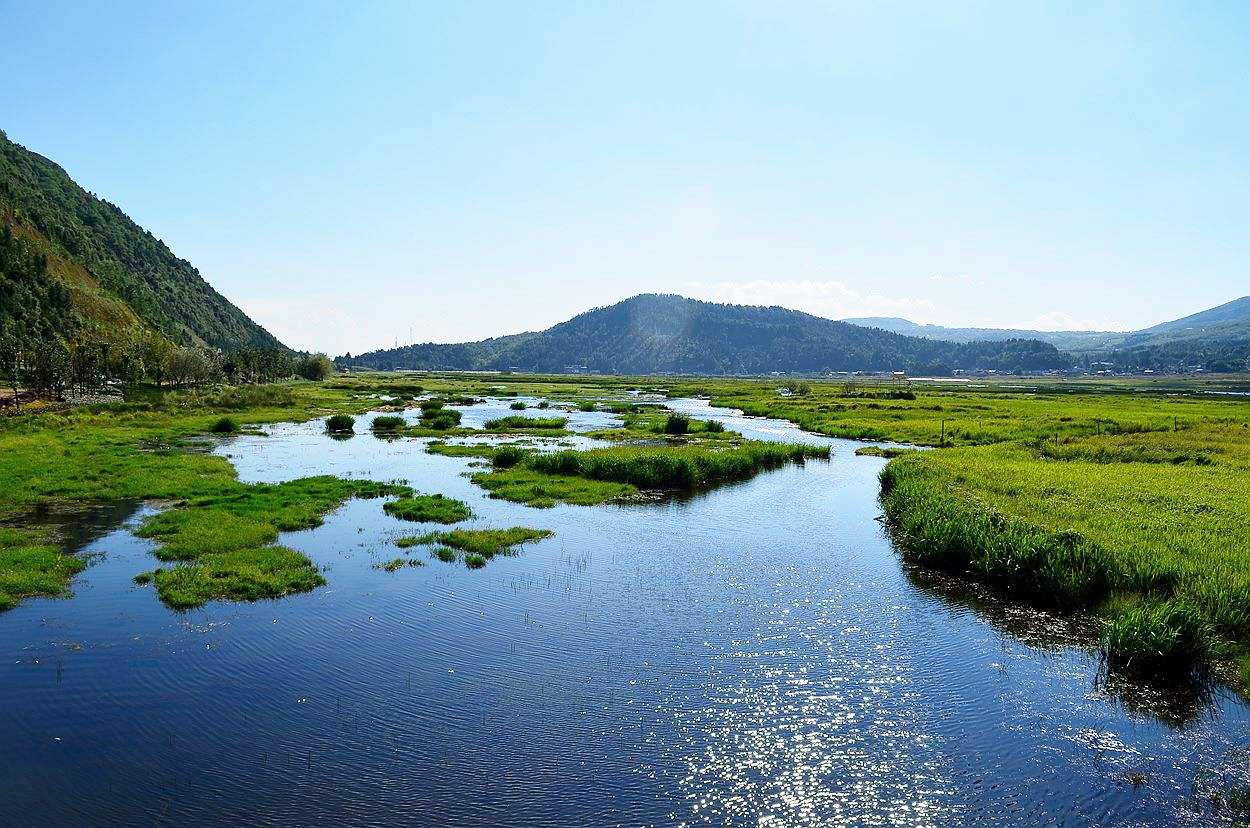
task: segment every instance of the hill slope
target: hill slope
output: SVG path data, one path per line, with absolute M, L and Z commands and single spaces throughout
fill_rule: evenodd
M 88 326 L 107 339 L 153 328 L 178 344 L 213 347 L 228 351 L 244 348 L 283 348 L 275 338 L 213 289 L 190 263 L 177 257 L 165 244 L 131 220 L 119 208 L 84 191 L 55 163 L 14 143 L 0 131 L 0 222 L 8 229 L 0 243 L 0 285 L 12 301 L 0 303 L 0 323 L 19 324 L 45 335 L 52 330 L 65 338 L 78 326 Z
M 1053 345 L 1027 340 L 962 344 L 911 337 L 838 322 L 787 309 L 716 304 L 669 295 L 640 295 L 610 306 L 589 311 L 544 331 L 456 345 L 420 344 L 338 359 L 341 364 L 382 369 L 407 368 L 446 369 L 513 369 L 554 372 L 582 369 L 606 373 L 764 374 L 775 371 L 810 373 L 863 370 L 872 371 L 897 370 L 941 372 L 954 368 L 1012 370 L 1037 370 L 1066 367 L 1068 362 Z

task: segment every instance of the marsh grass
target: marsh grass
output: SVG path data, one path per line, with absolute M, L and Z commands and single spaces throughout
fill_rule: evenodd
M 77 556 L 64 554 L 54 545 L 43 543 L 31 543 L 31 535 L 12 529 L 0 528 L 0 610 L 10 609 L 22 598 L 37 596 L 54 596 L 62 593 L 71 578 L 85 567 L 85 562 Z
M 489 445 L 481 443 L 472 444 L 452 444 L 439 440 L 433 440 L 424 447 L 427 453 L 453 457 L 471 457 L 491 459 L 495 456 L 496 449 Z
M 331 433 L 336 434 L 348 434 L 354 432 L 355 418 L 346 414 L 336 414 L 329 417 L 326 422 L 326 430 Z
M 383 508 L 387 513 L 404 520 L 416 522 L 430 522 L 448 524 L 460 522 L 469 519 L 473 514 L 464 502 L 438 494 L 428 495 L 413 494 L 384 504 Z
M 527 404 L 523 401 L 518 400 L 513 402 L 509 406 L 511 410 L 521 411 L 527 409 Z
M 1051 457 L 1033 441 L 978 448 L 921 452 L 892 461 L 882 472 L 882 501 L 905 556 L 919 563 L 965 573 L 1036 603 L 1095 610 L 1107 622 L 1102 644 L 1110 666 L 1163 674 L 1183 672 L 1217 657 L 1230 656 L 1250 638 L 1250 569 L 1246 564 L 1250 526 L 1246 505 L 1250 488 L 1250 446 L 1238 425 L 1206 425 L 1176 432 L 1146 432 L 1060 441 L 1064 459 Z M 1176 456 L 1199 453 L 1211 463 L 1176 462 Z
M 906 448 L 900 447 L 864 446 L 856 449 L 855 454 L 858 456 L 872 456 L 886 458 L 893 458 L 902 456 L 917 451 L 917 449 Z
M 405 427 L 405 421 L 402 416 L 394 415 L 379 415 L 374 418 L 370 425 L 371 429 L 375 432 L 382 432 L 393 433 Z
M 415 567 L 424 565 L 424 561 L 416 558 L 395 558 L 391 560 L 380 564 L 376 564 L 375 568 L 383 569 L 388 572 L 394 572 L 403 567 Z
M 353 497 L 373 498 L 391 494 L 409 495 L 412 491 L 404 486 L 322 476 L 274 484 L 238 484 L 224 492 L 189 499 L 181 506 L 147 517 L 134 533 L 160 542 L 153 553 L 161 560 L 187 562 L 181 566 L 158 571 L 154 577 L 159 597 L 175 608 L 187 608 L 215 598 L 248 599 L 252 597 L 274 597 L 325 583 L 304 555 L 283 547 L 271 546 L 280 532 L 319 527 L 327 513 Z
M 152 574 L 158 594 L 168 606 L 178 609 L 189 609 L 198 607 L 211 600 L 256 600 L 264 598 L 276 598 L 313 589 L 326 582 L 309 559 L 297 551 L 282 546 L 263 546 L 201 555 L 194 563 L 157 570 Z
M 484 425 L 486 430 L 503 432 L 520 430 L 524 431 L 533 430 L 543 431 L 552 430 L 563 430 L 569 419 L 562 417 L 529 417 L 516 415 L 488 420 Z
M 238 432 L 240 428 L 238 422 L 233 417 L 227 416 L 223 416 L 215 421 L 211 426 L 209 430 L 213 433 L 222 434 L 232 434 Z
M 455 428 L 460 424 L 462 416 L 460 412 L 455 410 L 442 408 L 425 410 L 423 406 L 423 413 L 420 419 L 420 427 L 435 431 L 445 431 Z

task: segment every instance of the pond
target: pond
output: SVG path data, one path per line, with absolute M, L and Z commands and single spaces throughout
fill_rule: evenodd
M 424 439 L 328 438 L 318 422 L 276 425 L 217 445 L 246 481 L 278 481 L 314 474 L 408 480 L 417 490 L 461 498 L 475 510 L 472 527 L 530 526 L 556 533 L 478 570 L 436 560 L 388 573 L 375 566 L 397 555 L 394 539 L 426 528 L 389 517 L 379 501 L 350 501 L 317 529 L 283 534 L 281 542 L 305 552 L 322 568 L 328 584 L 309 593 L 253 604 L 216 602 L 187 613 L 172 612 L 130 578 L 155 566 L 151 544 L 128 531 L 153 507 L 124 506 L 70 535 L 91 559 L 69 598 L 29 600 L 0 617 L 0 824 L 76 825 L 122 823 L 302 825 L 659 826 L 1232 825 L 1226 796 L 1250 787 L 1250 709 L 1222 687 L 1181 694 L 1105 679 L 1082 625 L 1000 602 L 970 586 L 904 567 L 879 519 L 877 474 L 885 461 L 853 454 L 859 444 L 805 433 L 790 424 L 716 409 L 699 400 L 673 400 L 670 407 L 758 438 L 829 444 L 832 461 L 791 466 L 693 497 L 650 503 L 540 509 L 490 499 L 465 476 L 474 460 L 427 454 Z M 508 399 L 461 407 L 466 425 L 512 413 Z M 616 422 L 603 413 L 559 412 L 580 432 Z

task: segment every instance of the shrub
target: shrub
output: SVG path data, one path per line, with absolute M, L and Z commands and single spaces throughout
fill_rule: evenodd
M 214 422 L 210 429 L 212 433 L 229 434 L 239 431 L 239 424 L 232 418 L 228 416 L 224 416 Z
M 710 433 L 723 433 L 726 429 L 721 421 L 709 420 L 704 423 L 703 431 Z
M 333 373 L 334 367 L 330 359 L 323 352 L 302 357 L 296 364 L 296 371 L 297 375 L 307 380 L 318 381 L 324 380 Z

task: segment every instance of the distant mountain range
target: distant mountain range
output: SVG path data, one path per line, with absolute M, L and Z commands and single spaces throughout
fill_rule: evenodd
M 545 330 L 461 344 L 417 344 L 337 359 L 340 365 L 384 369 L 513 369 L 542 372 L 586 371 L 629 374 L 668 373 L 723 375 L 765 374 L 776 371 L 806 373 L 903 370 L 942 373 L 955 369 L 1013 371 L 1036 371 L 1067 367 L 1070 361 L 1053 345 L 1034 339 L 957 343 L 904 335 L 823 318 L 784 308 L 715 304 L 672 295 L 647 294 L 589 311 Z
M 1171 369 L 1200 367 L 1209 370 L 1247 370 L 1246 360 L 1250 358 L 1250 296 L 1245 296 L 1210 309 L 1134 332 L 1061 331 L 1055 332 L 1014 329 L 977 328 L 954 328 L 916 323 L 902 318 L 884 317 L 857 318 L 842 320 L 849 323 L 907 335 L 955 342 L 992 341 L 1025 338 L 1047 342 L 1072 355 L 1076 363 L 1107 361 L 1122 369 L 1140 368 Z
M 115 342 L 155 331 L 177 344 L 213 347 L 229 352 L 243 348 L 283 348 L 277 339 L 211 287 L 190 263 L 176 256 L 165 244 L 131 220 L 118 207 L 83 190 L 57 164 L 16 144 L 0 131 L 0 327 L 30 346 L 51 336 L 65 340 L 84 330 L 98 339 Z
M 1118 369 L 1201 367 L 1211 370 L 1246 370 L 1250 349 L 1250 297 L 1138 332 L 1047 332 L 1018 330 L 946 328 L 890 318 L 835 321 L 784 308 L 715 304 L 677 296 L 646 294 L 584 313 L 546 330 L 459 344 L 423 343 L 337 358 L 338 365 L 375 369 L 518 370 L 541 372 L 585 371 L 632 374 L 667 373 L 726 375 L 755 375 L 778 372 L 815 374 L 842 371 L 893 371 L 940 374 L 956 370 L 1018 372 L 1113 366 Z

